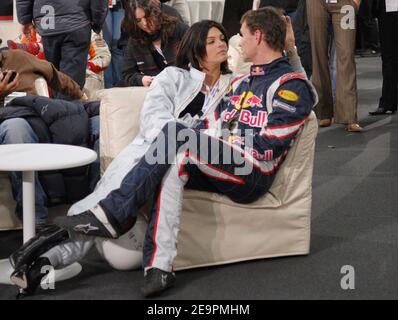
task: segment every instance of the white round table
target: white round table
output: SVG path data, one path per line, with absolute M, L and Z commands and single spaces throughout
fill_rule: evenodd
M 35 171 L 43 171 L 65 169 L 86 165 L 96 160 L 97 154 L 93 151 L 86 148 L 68 145 L 50 144 L 10 144 L 6 145 L 0 145 L 0 171 L 22 171 L 23 181 L 23 239 L 24 243 L 35 236 Z M 56 281 L 68 279 L 78 274 L 81 270 L 80 264 L 76 263 L 61 270 L 55 270 L 55 277 Z M 13 270 L 7 258 L 0 261 L 0 283 L 10 283 L 9 278 Z

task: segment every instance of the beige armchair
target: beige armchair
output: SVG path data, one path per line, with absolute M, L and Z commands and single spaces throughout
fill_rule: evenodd
M 184 191 L 182 221 L 178 244 L 178 254 L 173 269 L 178 270 L 237 262 L 247 260 L 283 256 L 308 254 L 310 246 L 310 224 L 312 193 L 312 178 L 315 142 L 317 131 L 317 120 L 312 112 L 303 130 L 296 140 L 279 171 L 271 189 L 263 198 L 249 205 L 243 205 L 232 202 L 227 197 L 212 193 L 189 190 Z M 101 93 L 101 121 L 100 144 L 102 169 L 104 170 L 111 161 L 137 134 L 139 127 L 139 114 L 147 89 L 137 88 L 116 88 L 105 90 Z

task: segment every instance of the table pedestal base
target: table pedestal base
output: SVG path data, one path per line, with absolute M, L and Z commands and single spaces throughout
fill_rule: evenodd
M 78 275 L 82 270 L 82 266 L 78 263 L 73 263 L 73 264 L 62 269 L 55 270 L 55 287 L 57 281 L 61 281 L 69 279 L 74 277 Z M 0 284 L 12 284 L 10 281 L 10 276 L 13 271 L 13 269 L 8 259 L 0 260 Z M 50 287 L 50 283 L 48 283 L 52 281 L 47 281 L 48 275 L 42 281 L 43 285 Z

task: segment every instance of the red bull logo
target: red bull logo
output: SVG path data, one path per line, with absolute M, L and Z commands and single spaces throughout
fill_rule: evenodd
M 262 161 L 269 161 L 273 160 L 273 151 L 271 150 L 267 150 L 263 152 L 265 153 L 260 153 L 258 150 L 245 146 L 245 151 L 251 155 L 251 156 L 257 160 Z
M 244 92 L 239 96 L 235 95 L 230 97 L 230 103 L 238 110 L 248 108 L 258 107 L 259 108 L 263 108 L 262 99 L 262 97 L 259 98 L 259 97 L 255 95 L 250 91 L 248 93 Z
M 254 116 L 250 110 L 242 110 L 242 112 L 240 113 L 238 121 L 242 123 L 246 124 L 252 127 L 255 127 L 262 128 L 266 125 L 268 121 L 268 117 L 267 112 L 263 111 L 260 111 L 255 115 Z M 223 121 L 227 122 L 233 118 L 237 114 L 237 110 L 233 110 L 225 113 Z
M 262 67 L 258 66 L 251 68 L 251 75 L 254 76 L 261 76 L 265 74 L 264 69 Z
M 242 110 L 241 115 L 240 113 L 239 121 L 252 127 L 256 127 L 261 128 L 268 122 L 267 113 L 268 112 L 263 111 L 259 111 L 256 115 L 252 115 L 251 111 L 247 110 Z

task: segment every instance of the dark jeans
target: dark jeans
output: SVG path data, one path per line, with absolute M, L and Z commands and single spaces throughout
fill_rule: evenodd
M 43 45 L 46 59 L 50 62 L 53 63 L 56 68 L 70 77 L 82 88 L 84 88 L 86 71 L 87 59 L 90 45 L 91 35 L 91 26 L 87 26 L 83 28 L 69 33 L 50 36 L 43 36 Z M 56 93 L 57 98 L 69 100 L 70 99 Z
M 382 68 L 383 77 L 382 96 L 380 100 L 379 106 L 389 110 L 397 110 L 398 86 L 398 12 L 390 13 L 384 13 L 386 12 L 380 14 L 379 21 L 379 25 L 381 46 Z

